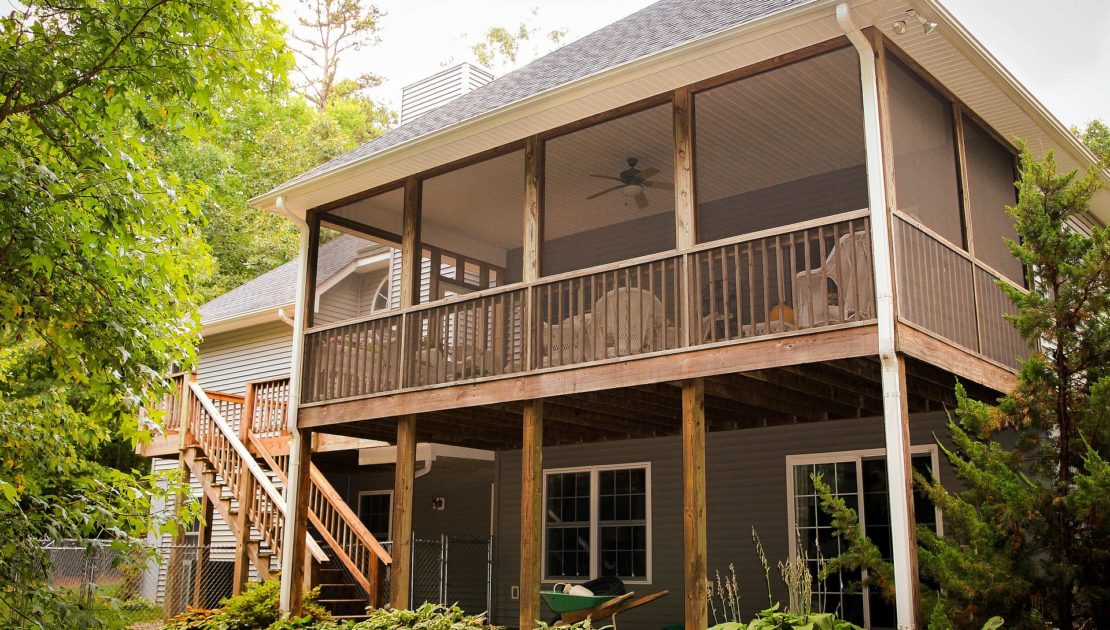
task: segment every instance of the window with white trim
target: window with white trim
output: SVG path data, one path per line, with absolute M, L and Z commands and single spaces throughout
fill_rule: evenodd
M 844 500 L 847 506 L 857 511 L 862 528 L 887 560 L 893 558 L 885 449 L 793 456 L 787 458 L 790 494 L 789 516 L 791 532 L 791 556 L 796 557 L 801 543 L 813 577 L 815 608 L 822 608 L 854 623 L 871 628 L 896 628 L 894 608 L 875 589 L 850 587 L 861 582 L 859 571 L 843 571 L 824 580 L 818 578 L 820 560 L 838 556 L 843 551 L 841 540 L 835 536 L 830 517 L 822 509 L 812 479 L 813 474 L 820 474 L 834 495 Z M 926 495 L 918 491 L 913 498 L 916 523 L 940 531 L 939 512 Z M 930 478 L 937 469 L 937 450 L 935 446 L 912 448 L 912 468 Z
M 646 464 L 621 465 L 545 471 L 544 490 L 545 519 L 544 536 L 544 580 L 575 582 L 606 576 L 615 576 L 630 582 L 650 582 L 650 466 Z

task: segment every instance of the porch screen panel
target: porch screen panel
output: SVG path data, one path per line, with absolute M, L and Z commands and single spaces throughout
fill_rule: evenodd
M 868 207 L 861 94 L 857 56 L 851 48 L 843 48 L 699 93 L 694 95 L 697 217 L 698 241 L 705 242 L 782 226 Z
M 541 268 L 543 275 L 557 274 L 675 249 L 673 172 L 674 167 L 671 105 L 666 104 L 598 124 L 545 141 L 544 234 Z
M 952 107 L 950 102 L 894 57 L 888 54 L 886 63 L 894 161 L 897 208 L 910 215 L 957 247 L 965 247 L 960 208 Z
M 551 474 L 546 477 L 546 508 L 545 512 L 546 564 L 545 578 L 552 580 L 570 580 L 589 579 L 591 574 L 590 559 L 590 537 L 591 501 L 590 497 L 591 475 L 589 471 Z
M 1010 252 L 1005 239 L 1016 241 L 1018 237 L 1012 218 L 1006 214 L 1005 207 L 1015 205 L 1016 199 L 1014 156 L 976 123 L 964 116 L 963 121 L 972 235 L 976 257 L 1018 284 L 1024 284 L 1022 265 Z

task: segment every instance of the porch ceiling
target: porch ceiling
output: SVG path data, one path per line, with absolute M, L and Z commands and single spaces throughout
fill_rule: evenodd
M 857 358 L 707 377 L 705 401 L 707 430 L 717 431 L 814 422 L 881 415 L 882 400 L 879 364 L 874 358 Z M 550 446 L 674 435 L 681 431 L 681 383 L 669 382 L 552 397 L 544 400 L 544 446 Z M 418 414 L 416 426 L 418 440 L 492 450 L 519 449 L 522 429 L 522 404 L 517 401 L 499 404 Z M 955 376 L 923 362 L 907 359 L 907 380 L 910 413 L 953 408 Z M 396 424 L 392 417 L 323 427 L 328 433 L 395 442 Z M 972 383 L 965 383 L 972 395 L 985 400 L 997 394 Z
M 674 47 L 547 91 L 386 149 L 340 168 L 270 192 L 251 201 L 258 207 L 274 211 L 277 197 L 284 196 L 287 209 L 303 217 L 306 210 L 375 187 L 634 102 L 843 35 L 833 17 L 834 0 L 811 3 L 784 14 Z M 1023 137 L 1037 151 L 1055 149 L 1061 168 L 1083 167 L 1094 162 L 1090 152 L 987 52 L 938 0 L 856 0 L 851 2 L 859 26 L 875 25 L 1005 138 Z M 901 36 L 893 33 L 892 25 L 911 6 L 941 25 L 930 37 L 913 28 Z M 1110 221 L 1110 190 L 1103 190 L 1094 201 L 1091 211 L 1104 223 Z

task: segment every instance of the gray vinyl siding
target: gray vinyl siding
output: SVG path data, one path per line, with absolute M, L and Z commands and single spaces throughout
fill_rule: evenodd
M 450 536 L 485 537 L 489 535 L 491 506 L 490 493 L 494 478 L 494 462 L 443 457 L 434 460 L 431 471 L 415 480 L 413 490 L 413 532 L 417 538 L 436 537 L 442 534 Z M 325 472 L 327 478 L 352 509 L 357 512 L 359 492 L 394 490 L 394 465 L 358 467 L 354 473 L 339 473 Z M 430 506 L 434 497 L 443 497 L 446 501 L 446 510 L 432 510 Z
M 352 273 L 325 292 L 319 296 L 319 307 L 313 318 L 315 324 L 326 324 L 351 319 L 357 317 L 360 311 L 361 274 Z
M 200 346 L 200 359 L 197 371 L 199 383 L 204 389 L 239 395 L 245 394 L 246 382 L 289 376 L 291 357 L 292 329 L 287 323 L 279 321 L 214 335 L 205 339 Z
M 772 567 L 772 584 L 780 601 L 785 598 L 774 564 L 789 557 L 786 455 L 884 448 L 882 418 L 867 418 L 709 433 L 706 446 L 708 567 L 711 576 L 718 569 L 724 574 L 734 563 L 740 586 L 745 618 L 765 605 L 763 575 L 751 541 L 752 526 L 758 531 Z M 544 470 L 569 467 L 651 462 L 651 583 L 630 585 L 640 595 L 670 589 L 670 595 L 650 605 L 621 615 L 622 628 L 658 628 L 671 623 L 683 624 L 683 563 L 681 437 L 669 437 L 544 448 L 543 457 Z M 511 587 L 518 584 L 520 506 L 520 450 L 499 453 L 497 472 L 497 501 L 493 623 L 516 626 L 519 603 L 510 597 Z M 910 424 L 912 445 L 934 444 L 933 433 L 944 434 L 944 413 L 913 415 Z M 947 483 L 954 475 L 942 457 L 940 478 Z

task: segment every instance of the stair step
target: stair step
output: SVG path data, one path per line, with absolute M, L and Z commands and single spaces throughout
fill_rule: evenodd
M 338 583 L 323 583 L 323 582 L 318 585 L 322 588 L 361 588 L 360 584 L 348 582 Z
M 322 604 L 335 603 L 359 603 L 368 602 L 367 598 L 318 598 L 317 602 Z

